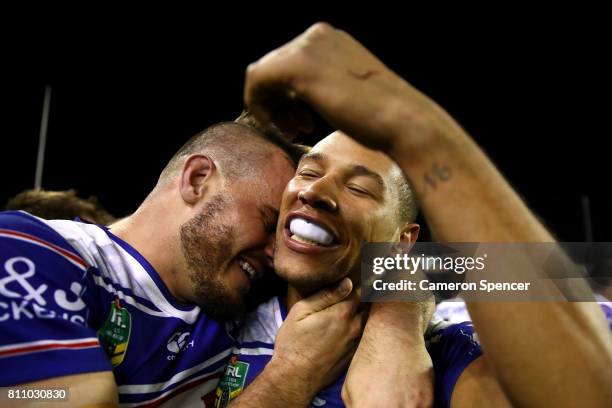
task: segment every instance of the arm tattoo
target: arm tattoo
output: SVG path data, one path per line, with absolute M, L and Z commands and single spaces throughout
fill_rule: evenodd
M 429 171 L 425 172 L 423 177 L 425 184 L 425 190 L 430 189 L 435 191 L 441 183 L 449 181 L 453 177 L 453 172 L 451 168 L 445 165 L 441 165 L 435 161 Z

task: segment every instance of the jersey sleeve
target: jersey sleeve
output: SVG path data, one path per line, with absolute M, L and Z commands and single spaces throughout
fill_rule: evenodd
M 598 302 L 599 305 L 607 320 L 610 331 L 612 331 L 612 302 L 606 301 L 604 302 Z
M 0 212 L 0 366 L 0 387 L 68 375 L 111 370 L 111 365 L 100 345 L 96 331 L 88 326 L 88 321 L 96 306 L 93 283 L 87 280 L 88 265 L 60 235 L 40 220 L 21 212 Z
M 435 376 L 434 395 L 434 407 L 450 407 L 452 393 L 459 377 L 472 362 L 483 354 L 471 321 L 455 324 L 450 324 L 446 322 L 442 322 L 429 330 L 426 337 L 427 347 L 433 363 Z

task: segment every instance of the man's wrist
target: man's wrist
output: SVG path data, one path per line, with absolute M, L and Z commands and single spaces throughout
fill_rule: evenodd
M 411 344 L 422 344 L 424 341 L 424 333 L 431 313 L 428 309 L 431 307 L 427 303 L 411 302 L 386 302 L 384 303 L 376 303 L 372 305 L 364 334 L 364 337 L 369 336 L 371 332 L 377 336 L 383 335 L 389 339 Z
M 275 385 L 275 387 L 280 395 L 294 406 L 308 405 L 312 400 L 318 391 L 312 388 L 312 379 L 304 375 L 304 371 L 300 369 L 290 362 L 285 360 L 273 357 L 271 361 L 266 366 L 260 377 L 265 376 L 265 381 Z M 282 386 L 276 386 L 282 384 Z
M 403 159 L 409 158 L 411 163 L 416 166 L 428 164 L 427 158 L 435 153 L 439 155 L 441 151 L 453 151 L 459 147 L 461 139 L 465 137 L 465 133 L 458 124 L 451 116 L 432 100 L 413 87 L 396 96 L 388 105 L 390 114 L 385 119 L 388 123 L 388 130 L 392 136 L 392 140 L 386 152 L 391 158 L 398 162 Z

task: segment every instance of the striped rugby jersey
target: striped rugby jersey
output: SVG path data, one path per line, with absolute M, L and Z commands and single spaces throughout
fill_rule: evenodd
M 0 368 L 0 387 L 68 375 L 113 370 L 117 384 L 121 406 L 176 406 L 211 407 L 214 400 L 214 389 L 231 353 L 234 343 L 225 326 L 209 318 L 196 306 L 181 305 L 173 298 L 155 270 L 136 250 L 104 228 L 88 223 L 61 220 L 45 221 L 21 211 L 0 213 Z
M 254 380 L 263 370 L 272 357 L 276 335 L 287 315 L 285 304 L 279 297 L 273 297 L 248 314 L 237 335 L 238 344 L 233 353 L 217 388 L 215 408 L 226 408 L 231 400 L 238 397 Z M 463 371 L 475 360 L 483 354 L 471 322 L 465 322 L 452 324 L 441 319 L 433 319 L 425 335 L 426 346 L 433 363 L 435 379 L 434 384 L 434 408 L 449 408 L 452 393 L 456 383 Z M 336 381 L 319 392 L 310 404 L 310 408 L 341 408 L 345 406 L 342 400 L 341 393 L 346 375 L 344 372 Z

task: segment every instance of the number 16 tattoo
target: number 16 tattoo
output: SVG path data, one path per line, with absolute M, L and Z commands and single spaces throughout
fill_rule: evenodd
M 430 189 L 435 191 L 441 183 L 449 181 L 452 177 L 453 173 L 452 169 L 448 166 L 444 165 L 434 162 L 429 171 L 424 174 L 423 179 L 425 183 L 425 190 Z

